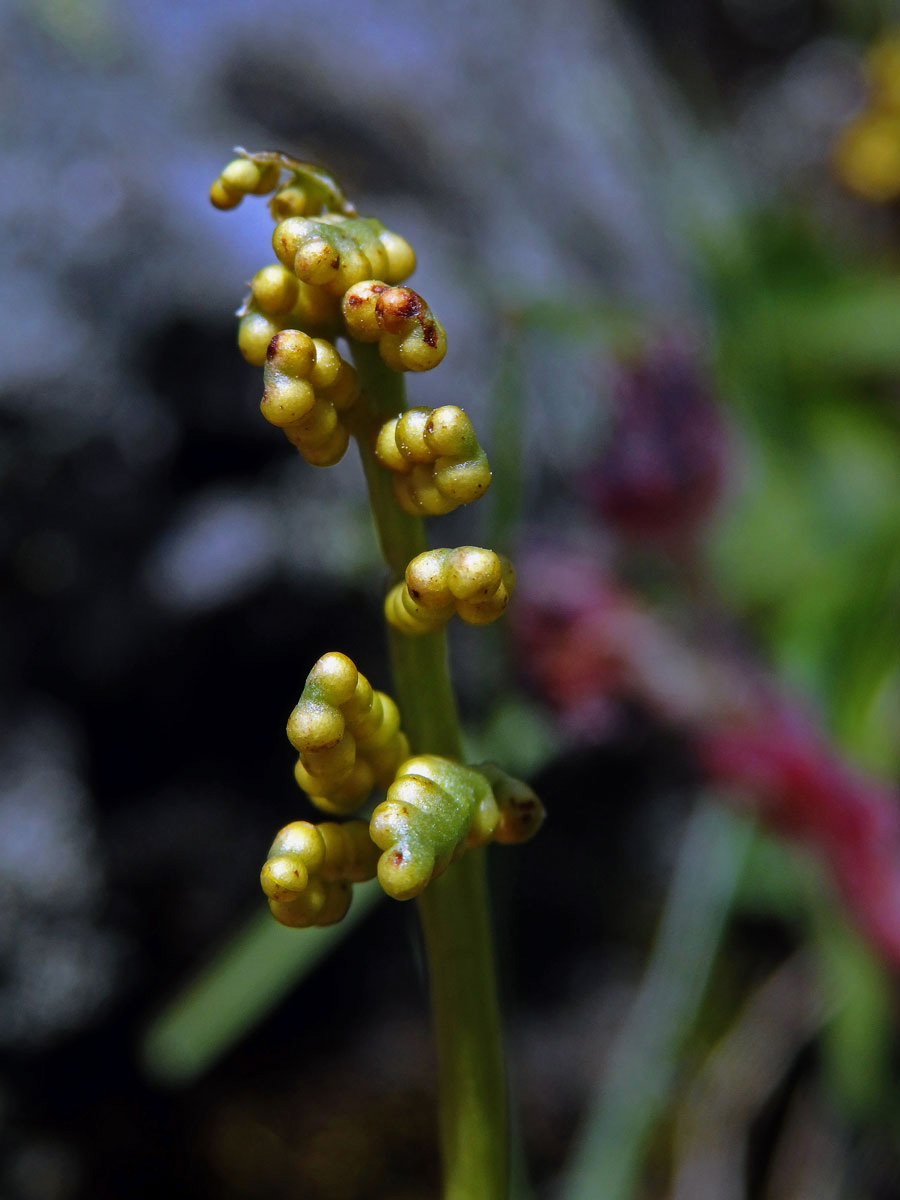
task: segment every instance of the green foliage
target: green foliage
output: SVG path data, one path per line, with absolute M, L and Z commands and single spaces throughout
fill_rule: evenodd
M 900 473 L 900 417 L 890 401 L 890 376 L 900 371 L 900 287 L 892 277 L 846 265 L 835 247 L 817 238 L 802 224 L 769 220 L 757 222 L 748 235 L 755 257 L 723 256 L 712 274 L 714 295 L 724 299 L 720 309 L 720 373 L 724 394 L 735 402 L 748 452 L 737 491 L 717 529 L 713 555 L 717 580 L 731 606 L 750 617 L 779 669 L 818 699 L 836 737 L 861 763 L 884 772 L 900 767 L 900 724 L 889 708 L 900 663 L 900 646 L 894 617 L 900 600 L 900 511 L 894 498 Z
M 778 669 L 816 700 L 837 741 L 857 762 L 890 777 L 900 769 L 900 722 L 896 702 L 900 672 L 900 506 L 895 502 L 900 471 L 900 416 L 893 401 L 894 380 L 900 370 L 900 287 L 893 276 L 844 259 L 839 249 L 797 222 L 766 219 L 749 230 L 752 257 L 726 256 L 713 272 L 713 289 L 720 298 L 720 370 L 724 393 L 734 399 L 748 453 L 737 492 L 716 531 L 713 555 L 717 580 L 732 608 L 748 616 Z M 790 922 L 813 947 L 828 1015 L 822 1042 L 827 1076 L 836 1102 L 853 1118 L 875 1117 L 890 1095 L 889 1065 L 893 1028 L 890 981 L 884 966 L 847 925 L 820 874 L 796 852 L 769 838 L 758 840 L 746 872 L 739 904 L 746 909 L 763 908 Z
M 341 924 L 308 929 L 302 937 L 272 920 L 268 910 L 260 911 L 204 966 L 178 996 L 171 1001 L 148 1028 L 142 1040 L 141 1057 L 149 1077 L 168 1085 L 186 1086 L 204 1074 L 311 973 L 331 953 L 384 896 L 375 881 L 357 886 L 354 904 Z

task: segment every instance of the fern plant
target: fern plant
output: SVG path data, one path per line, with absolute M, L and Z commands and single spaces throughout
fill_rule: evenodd
M 500 1200 L 508 1194 L 507 1108 L 492 940 L 487 907 L 484 848 L 488 842 L 518 843 L 534 835 L 544 816 L 535 793 L 493 764 L 465 765 L 449 667 L 444 627 L 454 616 L 478 626 L 501 618 L 514 591 L 515 575 L 509 560 L 484 547 L 427 548 L 424 520 L 478 500 L 490 486 L 490 466 L 468 417 L 458 406 L 407 409 L 403 376 L 438 367 L 446 351 L 446 334 L 424 299 L 405 283 L 417 260 L 410 244 L 375 219 L 360 217 L 330 173 L 283 154 L 238 152 L 211 187 L 210 199 L 220 209 L 236 208 L 246 196 L 268 196 L 276 259 L 257 271 L 239 314 L 238 347 L 249 362 L 264 369 L 262 413 L 314 467 L 335 464 L 355 439 L 363 466 L 378 540 L 393 580 L 384 602 L 396 700 L 374 688 L 347 655 L 329 649 L 312 667 L 287 725 L 288 738 L 299 754 L 294 776 L 315 807 L 348 821 L 292 822 L 277 834 L 263 868 L 262 885 L 275 919 L 295 929 L 338 922 L 349 911 L 354 883 L 377 877 L 386 894 L 400 901 L 416 897 L 424 930 L 438 1054 L 439 1115 L 446 1200 Z M 387 795 L 372 811 L 371 794 L 379 788 Z M 348 347 L 349 361 L 335 347 L 338 338 Z

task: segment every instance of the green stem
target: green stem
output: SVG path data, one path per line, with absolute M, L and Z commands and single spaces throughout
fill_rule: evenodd
M 470 851 L 424 891 L 418 901 L 425 938 L 438 1057 L 439 1109 L 445 1200 L 507 1200 L 509 1184 L 506 1089 L 492 939 L 487 898 L 484 850 Z M 384 366 L 375 347 L 354 342 L 350 347 L 368 403 L 355 431 L 366 478 L 377 534 L 384 558 L 397 578 L 402 578 L 407 562 L 427 548 L 422 521 L 403 512 L 394 500 L 390 475 L 373 457 L 374 435 L 381 423 L 406 408 L 403 377 Z M 411 638 L 390 629 L 390 643 L 396 695 L 412 750 L 461 758 L 461 735 L 449 670 L 444 632 Z
M 423 892 L 419 902 L 431 979 L 432 1005 L 438 1054 L 439 1113 L 446 1200 L 507 1200 L 509 1183 L 506 1089 L 491 931 L 488 918 L 484 849 L 471 851 Z

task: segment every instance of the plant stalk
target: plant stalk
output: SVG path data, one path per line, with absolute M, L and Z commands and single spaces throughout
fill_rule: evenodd
M 431 1000 L 437 1045 L 439 1112 L 445 1200 L 508 1200 L 509 1179 L 506 1087 L 494 955 L 486 886 L 484 850 L 469 851 L 423 892 L 418 901 L 429 969 Z M 374 436 L 381 424 L 406 408 L 403 376 L 385 367 L 375 346 L 351 342 L 351 350 L 366 400 L 355 428 L 379 544 L 395 579 L 401 579 L 410 560 L 427 548 L 423 521 L 404 512 L 394 499 L 390 474 L 374 458 Z M 389 629 L 395 693 L 412 751 L 462 758 L 461 733 L 448 666 L 445 632 L 411 637 Z

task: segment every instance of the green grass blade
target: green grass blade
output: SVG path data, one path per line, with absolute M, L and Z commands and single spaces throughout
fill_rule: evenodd
M 140 1054 L 145 1072 L 157 1082 L 171 1086 L 187 1085 L 205 1073 L 317 966 L 373 908 L 383 894 L 376 880 L 354 887 L 354 901 L 346 918 L 337 925 L 299 930 L 287 929 L 274 921 L 267 909 L 260 911 L 154 1020 L 142 1039 Z
M 711 801 L 703 801 L 692 814 L 684 836 L 651 958 L 575 1147 L 564 1200 L 626 1200 L 634 1193 L 647 1140 L 666 1106 L 675 1077 L 680 1048 L 693 1026 L 731 909 L 753 832 L 752 824 Z

